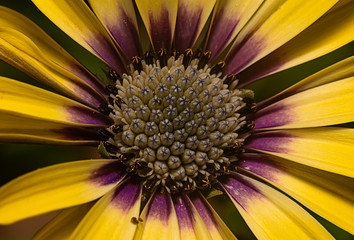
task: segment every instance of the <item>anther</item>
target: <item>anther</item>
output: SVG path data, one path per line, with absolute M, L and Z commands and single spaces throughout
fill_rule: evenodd
M 176 59 L 175 60 L 178 58 L 179 54 L 179 52 L 175 50 L 172 50 L 171 55 L 172 56 Z
M 255 113 L 257 111 L 257 107 L 256 103 L 252 102 L 254 103 L 250 103 L 248 104 L 244 107 L 238 111 L 239 114 L 244 115 L 252 113 Z
M 167 65 L 167 54 L 166 49 L 161 49 L 160 51 L 159 49 L 158 56 L 159 61 L 160 59 L 160 64 L 161 68 L 162 68 Z
M 107 85 L 106 88 L 106 90 L 110 93 L 114 95 L 117 95 L 118 91 L 116 87 L 112 85 Z
M 124 100 L 120 97 L 118 96 L 116 96 L 115 102 L 118 107 L 121 107 L 122 104 L 125 104 Z
M 101 139 L 101 140 L 105 141 L 112 137 L 114 137 L 114 134 L 110 132 L 106 129 L 99 129 L 98 132 Z
M 132 59 L 132 63 L 136 71 L 137 70 L 139 73 L 143 70 L 141 58 L 137 56 L 134 56 Z
M 242 150 L 243 145 L 242 142 L 236 142 L 229 148 L 224 149 L 224 153 L 227 157 L 227 155 L 232 155 L 240 153 Z
M 234 74 L 229 74 L 224 81 L 225 84 L 230 85 L 236 80 L 236 78 Z
M 192 49 L 188 48 L 187 50 L 186 48 L 183 59 L 183 64 L 186 69 L 189 64 L 193 56 L 193 52 Z
M 236 131 L 238 134 L 242 134 L 250 131 L 254 128 L 255 124 L 253 121 L 247 121 L 246 124 L 245 124 Z
M 210 75 L 217 74 L 222 71 L 225 66 L 226 65 L 224 61 L 222 61 L 218 62 L 215 66 L 213 66 L 210 72 Z
M 118 133 L 123 131 L 123 125 L 116 124 L 112 126 L 112 130 L 114 133 Z
M 118 160 L 125 164 L 125 163 L 129 161 L 135 157 L 135 154 L 133 153 L 125 153 L 121 154 L 118 158 Z
M 148 180 L 147 181 L 144 185 L 144 188 L 147 190 L 152 190 L 155 186 L 157 182 L 157 178 L 155 175 L 154 177 Z
M 209 61 L 211 57 L 211 51 L 207 51 L 203 53 L 200 58 L 198 65 L 198 69 L 204 68 L 204 67 Z
M 110 109 L 107 105 L 101 104 L 98 109 L 100 113 L 101 112 L 102 114 L 109 115 L 111 113 L 112 109 Z
M 106 141 L 104 141 L 103 144 L 105 148 L 108 152 L 113 153 L 119 150 L 117 146 L 110 143 Z
M 200 49 L 198 49 L 194 52 L 193 57 L 193 59 L 200 59 L 203 53 L 204 52 Z
M 121 84 L 123 81 L 122 77 L 118 74 L 115 70 L 111 69 L 108 74 L 108 77 L 113 81 L 118 81 L 118 79 Z
M 153 63 L 153 61 L 154 57 L 152 52 L 150 51 L 146 51 L 144 55 L 144 58 L 147 65 L 152 65 Z

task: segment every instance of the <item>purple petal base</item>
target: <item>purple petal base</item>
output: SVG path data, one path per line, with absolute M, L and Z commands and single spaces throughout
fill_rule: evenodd
M 249 138 L 247 138 L 245 145 L 246 148 L 250 148 L 258 150 L 269 151 L 269 152 L 288 153 L 289 151 L 288 147 L 287 149 L 287 144 L 291 143 L 294 136 L 288 133 L 281 131 L 272 131 L 270 132 L 264 132 L 256 133 L 252 134 Z
M 169 52 L 171 48 L 172 36 L 172 32 L 170 24 L 169 12 L 167 8 L 163 8 L 158 16 L 158 20 L 151 12 L 149 13 L 150 27 L 149 31 L 151 38 L 152 42 L 154 46 L 155 51 L 159 51 L 161 49 L 165 49 Z
M 167 225 L 173 210 L 172 211 L 173 206 L 171 198 L 169 194 L 167 193 L 163 193 L 155 192 L 151 198 L 147 206 L 147 220 L 151 218 L 152 219 L 157 219 L 159 220 Z
M 117 208 L 124 212 L 128 212 L 141 198 L 141 194 L 142 188 L 140 183 L 131 179 L 127 179 L 120 184 L 118 186 L 116 189 L 112 198 L 112 204 Z
M 92 172 L 90 177 L 90 181 L 100 185 L 107 185 L 115 183 L 121 181 L 126 175 L 126 170 L 125 172 L 126 167 L 121 163 L 119 161 L 115 161 L 104 165 L 98 169 Z

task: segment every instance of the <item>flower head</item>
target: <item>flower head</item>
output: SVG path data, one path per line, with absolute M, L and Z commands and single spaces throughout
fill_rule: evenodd
M 0 223 L 6 224 L 51 211 L 64 209 L 36 234 L 36 239 L 237 239 L 208 202 L 208 197 L 217 194 L 228 196 L 258 239 L 332 239 L 331 235 L 299 203 L 347 231 L 353 233 L 352 179 L 354 170 L 350 161 L 354 151 L 352 129 L 327 126 L 351 122 L 354 118 L 354 99 L 353 56 L 308 77 L 277 95 L 257 103 L 252 90 L 245 88 L 252 82 L 326 54 L 352 41 L 353 35 L 347 33 L 354 25 L 352 12 L 354 3 L 345 1 L 232 1 L 142 1 L 115 0 L 93 1 L 50 1 L 33 0 L 34 4 L 54 23 L 73 39 L 101 60 L 108 67 L 102 70 L 107 77 L 103 79 L 94 75 L 77 61 L 37 26 L 25 17 L 5 7 L 0 7 L 0 58 L 53 89 L 55 93 L 2 77 L 0 81 L 0 139 L 4 142 L 29 142 L 36 143 L 96 145 L 103 158 L 58 164 L 34 171 L 12 181 L 0 188 Z

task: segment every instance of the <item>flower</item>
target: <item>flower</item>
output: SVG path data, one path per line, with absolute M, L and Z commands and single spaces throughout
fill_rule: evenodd
M 53 89 L 55 93 L 3 77 L 0 81 L 1 141 L 8 142 L 96 145 L 104 158 L 58 164 L 31 172 L 8 183 L 0 189 L 0 223 L 7 224 L 26 218 L 59 209 L 64 210 L 35 235 L 36 239 L 236 239 L 208 202 L 207 196 L 223 194 L 229 197 L 258 239 L 329 239 L 333 237 L 299 203 L 347 231 L 353 233 L 352 179 L 354 174 L 350 159 L 354 152 L 352 129 L 328 126 L 351 122 L 354 117 L 354 99 L 353 56 L 308 77 L 273 97 L 256 104 L 252 91 L 243 87 L 257 80 L 316 58 L 334 50 L 352 41 L 353 13 L 354 3 L 350 1 L 229 1 L 114 1 L 89 1 L 90 8 L 82 1 L 69 1 L 33 0 L 34 4 L 54 23 L 73 39 L 104 62 L 109 68 L 106 73 L 111 82 L 107 85 L 78 62 L 30 20 L 7 8 L 1 7 L 0 55 L 2 59 Z

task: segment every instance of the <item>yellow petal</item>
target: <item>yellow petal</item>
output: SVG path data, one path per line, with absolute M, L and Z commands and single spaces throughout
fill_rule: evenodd
M 162 49 L 170 50 L 172 45 L 172 41 L 174 36 L 176 20 L 178 4 L 178 0 L 135 0 L 136 4 L 146 28 L 149 35 L 150 40 L 156 52 Z
M 0 142 L 15 143 L 29 143 L 52 144 L 59 144 L 98 145 L 98 141 L 99 137 L 97 133 L 97 129 L 93 129 L 91 130 L 86 128 L 70 126 L 71 125 L 37 119 L 29 118 L 22 116 L 12 114 L 8 112 L 1 111 L 0 118 Z
M 140 206 L 141 190 L 141 186 L 130 182 L 127 180 L 123 182 L 97 202 L 94 206 L 84 218 L 73 233 L 70 239 L 74 240 L 79 239 L 83 240 L 85 239 L 96 240 L 106 239 L 104 240 L 115 239 L 122 239 L 126 240 L 133 239 L 134 234 L 138 224 L 131 218 L 134 218 L 138 221 Z
M 112 35 L 125 55 L 130 59 L 135 56 L 141 56 L 141 47 L 139 35 L 138 30 L 138 25 L 134 8 L 133 1 L 129 0 L 89 0 L 90 5 L 97 16 L 107 29 Z
M 58 67 L 55 63 L 51 62 L 41 51 L 28 37 L 17 31 L 10 28 L 0 28 L 0 58 L 22 71 L 33 78 L 47 85 L 61 93 L 79 101 L 96 106 L 98 106 L 106 100 L 87 84 L 76 76 L 68 71 Z
M 334 239 L 321 224 L 316 221 L 309 213 L 283 194 L 272 188 L 258 181 L 237 173 L 232 173 L 222 179 L 222 185 L 238 210 L 252 231 L 258 239 L 292 239 L 296 240 L 301 239 Z
M 0 224 L 8 224 L 30 217 L 52 211 L 85 203 L 94 200 L 98 198 L 110 190 L 125 176 L 124 169 L 117 161 L 109 160 L 88 160 L 58 164 L 31 172 L 20 177 L 6 184 L 0 188 Z
M 263 133 L 253 134 L 252 137 L 247 144 L 247 148 L 251 148 L 260 151 L 273 155 L 281 157 L 306 165 L 316 168 L 335 173 L 351 177 L 354 177 L 354 168 L 352 161 L 354 154 L 354 129 L 346 128 L 328 128 L 319 128 L 301 129 L 287 130 L 271 131 Z
M 93 109 L 74 101 L 59 95 L 21 82 L 2 77 L 0 77 L 0 112 L 3 113 L 27 118 L 43 120 L 74 126 L 84 126 L 89 127 L 109 124 L 111 120 L 106 116 Z
M 77 206 L 62 210 L 58 215 L 57 215 L 49 222 L 37 232 L 33 238 L 33 240 L 48 240 L 46 239 L 55 240 L 59 240 L 68 239 L 82 219 L 90 209 L 93 205 L 93 201 L 79 206 Z
M 37 52 L 31 56 L 37 56 L 37 60 L 41 60 L 41 64 L 47 64 L 55 69 L 59 69 L 60 67 L 74 74 L 96 89 L 98 91 L 104 92 L 104 86 L 101 81 L 94 76 L 83 66 L 76 60 L 57 43 L 44 31 L 38 26 L 26 17 L 12 10 L 5 7 L 0 7 L 0 26 L 3 28 L 9 28 L 16 31 L 21 33 L 33 42 L 33 44 L 37 46 L 37 50 L 41 52 L 45 59 L 38 58 Z M 51 65 L 51 62 L 56 63 Z
M 293 38 L 312 24 L 338 2 L 338 0 L 309 0 L 305 1 L 299 0 L 275 0 L 273 1 L 265 1 L 259 9 L 241 32 L 233 44 L 233 46 L 228 54 L 226 72 L 238 73 L 239 72 L 263 57 L 267 55 Z
M 298 164 L 293 163 L 284 159 L 265 155 L 255 154 L 248 154 L 242 157 L 243 161 L 238 166 L 265 179 L 298 201 L 305 206 L 334 224 L 353 234 L 354 234 L 354 198 L 353 179 L 344 177 Z
M 82 46 L 95 55 L 109 64 L 120 72 L 124 72 L 125 67 L 120 58 L 118 51 L 108 33 L 96 17 L 89 8 L 84 1 L 80 0 L 75 1 L 67 0 L 60 1 L 50 0 L 31 0 L 39 9 L 45 15 L 62 30 Z
M 338 124 L 350 122 L 354 120 L 354 91 L 354 77 L 353 77 L 333 82 L 304 91 L 293 95 L 260 110 L 255 115 L 255 129 L 274 129 L 295 128 L 314 127 Z
M 179 230 L 177 218 L 169 192 L 161 193 L 160 194 L 157 190 L 149 200 L 142 213 L 140 217 L 137 231 L 134 237 L 134 240 L 148 240 L 152 239 L 157 240 L 162 240 L 166 239 L 173 240 L 179 240 Z
M 269 75 L 273 74 L 298 65 L 309 61 L 331 52 L 353 41 L 354 37 L 354 32 L 351 30 L 354 29 L 354 16 L 352 13 L 354 10 L 354 2 L 349 0 L 349 3 L 334 10 L 329 10 L 331 11 L 317 21 L 307 29 L 290 41 L 281 47 L 243 71 L 237 75 L 240 82 L 240 87 Z

